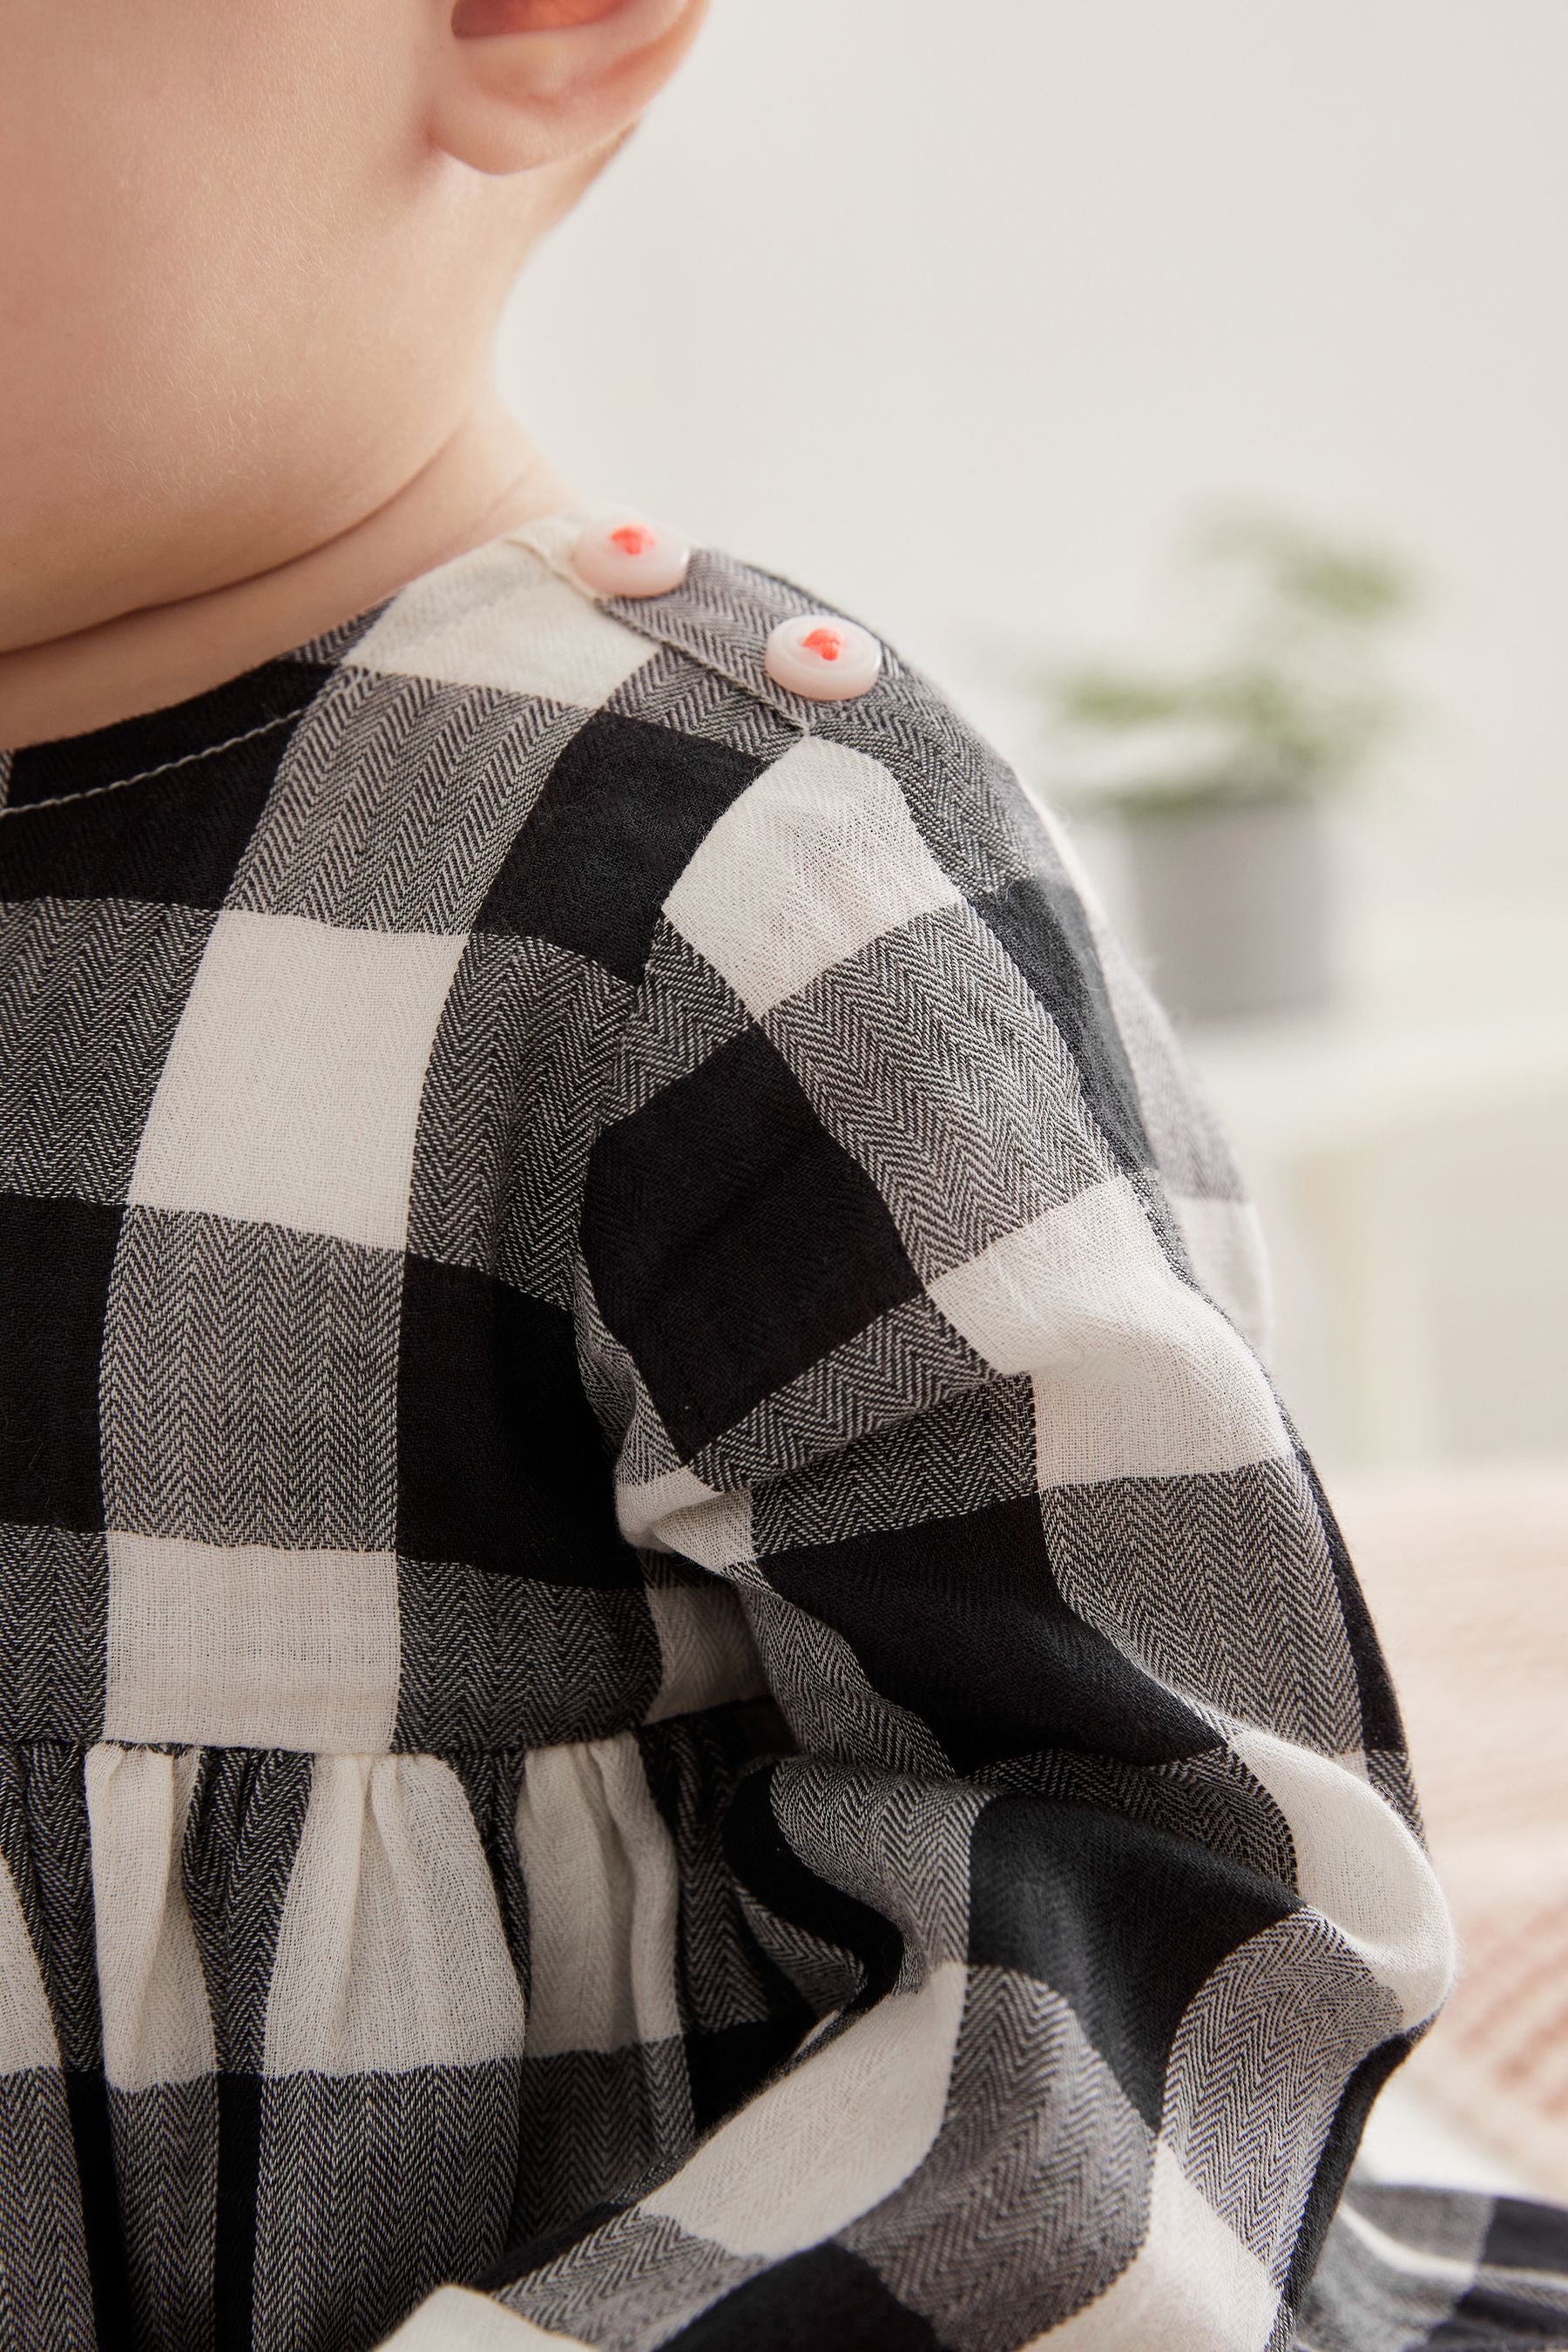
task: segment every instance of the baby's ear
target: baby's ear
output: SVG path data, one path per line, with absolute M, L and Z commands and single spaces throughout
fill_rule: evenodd
M 705 12 L 707 0 L 432 0 L 439 52 L 430 128 L 437 144 L 459 161 L 488 173 L 510 173 L 605 149 L 635 122 L 678 64 Z

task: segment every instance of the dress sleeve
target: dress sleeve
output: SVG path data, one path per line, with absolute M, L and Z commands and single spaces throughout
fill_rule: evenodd
M 1038 2341 L 1092 2352 L 1265 2352 L 1288 2344 L 1370 2101 L 1447 1987 L 1450 1933 L 1408 1795 L 1396 1710 L 1361 1597 L 1319 1485 L 1260 1363 L 1263 1297 L 1249 1212 L 1163 1024 L 1076 883 L 1053 829 L 988 757 L 909 730 L 858 740 L 847 721 L 837 740 L 811 733 L 763 770 L 712 826 L 666 900 L 583 1195 L 578 1319 L 584 1375 L 614 1450 L 622 1529 L 660 1568 L 722 1579 L 739 1597 L 794 1748 L 741 1782 L 724 1848 L 756 1937 L 808 1996 L 816 2020 L 788 2063 L 633 2204 L 500 2266 L 482 2295 L 449 2290 L 452 2347 L 1006 2352 Z

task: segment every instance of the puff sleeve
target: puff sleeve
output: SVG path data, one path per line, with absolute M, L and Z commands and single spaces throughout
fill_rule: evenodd
M 1415 1821 L 1389 1683 L 1331 1514 L 1259 1358 L 1263 1294 L 1250 1212 L 1164 1025 L 1079 886 L 1058 837 L 996 761 L 927 704 L 891 720 L 847 710 L 769 761 L 711 826 L 664 902 L 583 1192 L 577 1314 L 583 1376 L 613 1453 L 621 1527 L 653 1575 L 720 1580 L 739 1599 L 790 1743 L 740 1782 L 723 1845 L 752 1931 L 810 2014 L 786 2063 L 629 2202 L 509 2257 L 478 2292 L 443 2290 L 407 2338 L 465 2347 L 883 2347 L 1258 2352 L 1287 2344 L 1371 2097 L 1446 1989 L 1450 1934 Z

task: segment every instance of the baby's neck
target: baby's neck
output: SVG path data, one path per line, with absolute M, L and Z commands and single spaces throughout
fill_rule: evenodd
M 512 418 L 497 403 L 478 406 L 428 463 L 389 499 L 347 530 L 273 568 L 175 602 L 148 606 L 69 635 L 0 654 L 0 746 L 14 748 L 95 729 L 198 694 L 362 613 L 418 574 L 534 517 L 571 507 L 573 499 Z

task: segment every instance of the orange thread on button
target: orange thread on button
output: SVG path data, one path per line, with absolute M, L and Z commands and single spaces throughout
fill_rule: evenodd
M 801 640 L 803 648 L 816 653 L 826 662 L 835 662 L 840 658 L 844 650 L 844 640 L 838 631 L 819 625 Z
M 639 556 L 650 551 L 657 543 L 657 534 L 647 527 L 635 524 L 627 524 L 617 528 L 609 533 L 610 541 L 628 556 Z

